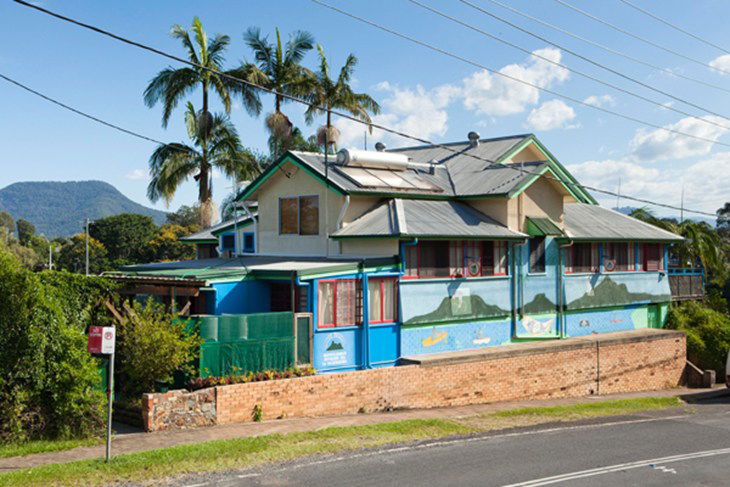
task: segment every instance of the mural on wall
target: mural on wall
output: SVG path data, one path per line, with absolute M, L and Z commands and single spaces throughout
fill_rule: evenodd
M 557 308 L 556 309 L 556 304 L 551 301 L 544 293 L 539 293 L 535 295 L 531 301 L 525 304 L 523 308 L 525 313 L 533 315 L 549 313 L 555 313 Z
M 507 278 L 481 279 L 439 280 L 435 282 L 421 281 L 402 281 L 400 285 L 400 294 L 402 314 L 402 322 L 407 325 L 418 324 L 428 324 L 453 321 L 480 320 L 487 318 L 504 317 L 509 315 L 510 301 L 510 286 Z
M 401 327 L 401 347 L 403 356 L 408 356 L 465 350 L 470 350 L 496 346 L 509 343 L 511 338 L 511 324 L 509 320 L 499 321 L 427 326 Z
M 653 303 L 668 302 L 670 298 L 668 278 L 657 273 L 635 273 L 631 274 L 602 275 L 598 274 L 575 276 L 566 276 L 565 284 L 567 305 L 567 309 L 582 309 L 628 305 L 642 303 Z
M 322 361 L 324 366 L 328 367 L 341 365 L 345 365 L 348 363 L 347 356 L 347 352 L 344 345 L 345 341 L 344 337 L 339 333 L 330 333 L 325 340 L 326 345 L 322 357 Z
M 551 318 L 541 321 L 526 314 L 521 321 L 522 326 L 528 334 L 532 336 L 549 335 L 554 334 L 554 325 L 556 321 L 555 318 Z
M 361 341 L 358 330 L 327 331 L 321 330 L 314 333 L 313 342 L 313 365 L 315 369 L 324 371 L 331 370 L 339 370 L 355 368 L 359 366 L 361 361 L 361 352 L 360 354 Z
M 642 305 L 604 310 L 574 312 L 565 314 L 565 328 L 566 336 L 572 337 L 589 335 L 595 333 L 607 333 L 661 326 L 659 311 L 659 305 Z

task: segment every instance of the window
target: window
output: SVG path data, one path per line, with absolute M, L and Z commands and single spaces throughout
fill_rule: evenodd
M 603 269 L 605 272 L 620 271 L 634 271 L 634 243 L 623 242 L 613 243 L 614 242 L 604 244 L 603 249 Z
M 456 278 L 501 275 L 507 275 L 507 242 L 477 241 L 424 241 L 415 246 L 407 246 L 405 258 L 406 262 L 405 278 Z
M 566 250 L 566 271 L 570 273 L 577 273 L 598 272 L 598 263 L 599 259 L 598 254 L 599 244 L 595 243 L 575 243 Z
M 224 234 L 222 237 L 221 245 L 223 250 L 229 250 L 233 251 L 234 250 L 235 242 L 235 238 L 234 234 Z
M 397 297 L 398 281 L 393 278 L 373 278 L 368 280 L 369 318 L 369 323 L 391 323 L 397 321 Z
M 335 280 L 333 281 L 320 281 L 318 288 L 318 326 L 322 328 L 358 326 L 362 323 L 362 296 L 360 280 Z
M 319 235 L 319 203 L 318 196 L 314 196 L 304 196 L 298 197 L 280 198 L 279 203 L 279 233 L 283 235 Z
M 243 234 L 243 252 L 251 253 L 255 252 L 255 248 L 254 233 L 247 232 Z
M 642 260 L 641 258 L 642 266 L 644 271 L 659 271 L 664 269 L 664 258 L 663 245 L 658 243 L 651 243 L 647 244 L 644 244 L 642 250 Z
M 534 237 L 529 240 L 529 273 L 541 273 L 545 272 L 545 239 L 544 235 L 539 237 Z

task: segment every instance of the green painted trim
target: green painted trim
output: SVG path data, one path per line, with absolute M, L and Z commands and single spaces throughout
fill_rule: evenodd
M 184 239 L 180 239 L 178 240 L 182 243 L 191 244 L 199 244 L 203 243 L 212 244 L 216 244 L 218 243 L 218 239 L 190 239 L 182 240 Z
M 345 190 L 332 181 L 326 181 L 324 177 L 315 171 L 304 161 L 287 151 L 277 162 L 267 167 L 265 171 L 261 174 L 245 188 L 243 192 L 237 197 L 235 201 L 241 201 L 246 199 L 274 174 L 282 165 L 288 162 L 298 167 L 303 170 L 326 187 L 336 193 L 342 195 L 348 194 Z
M 226 231 L 237 228 L 242 229 L 253 225 L 253 221 L 250 218 L 236 224 L 232 223 L 224 227 L 222 227 L 211 232 L 213 235 L 217 236 Z

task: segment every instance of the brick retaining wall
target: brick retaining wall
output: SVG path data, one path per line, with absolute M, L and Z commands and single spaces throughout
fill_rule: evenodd
M 261 405 L 265 419 L 351 414 L 401 408 L 428 408 L 514 400 L 569 397 L 669 388 L 679 385 L 685 363 L 685 336 L 682 332 L 649 329 L 545 342 L 535 342 L 456 354 L 452 353 L 405 359 L 406 366 L 217 387 L 190 393 L 179 391 L 157 394 L 145 394 L 143 404 L 145 427 L 148 431 L 204 425 L 251 421 L 254 406 Z

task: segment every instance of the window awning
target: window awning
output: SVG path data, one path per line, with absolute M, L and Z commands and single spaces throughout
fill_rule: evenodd
M 526 231 L 531 236 L 564 236 L 564 232 L 551 220 L 545 217 L 526 217 Z

